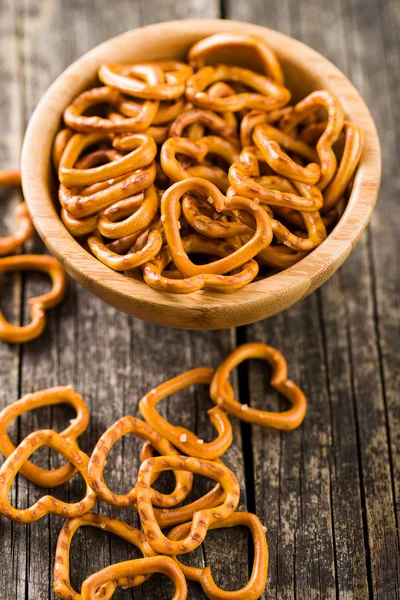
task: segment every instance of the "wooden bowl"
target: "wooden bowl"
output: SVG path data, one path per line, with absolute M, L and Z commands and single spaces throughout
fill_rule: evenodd
M 349 255 L 369 221 L 376 201 L 380 179 L 380 145 L 373 119 L 361 96 L 345 76 L 328 60 L 307 46 L 281 33 L 251 24 L 225 20 L 183 20 L 147 26 L 118 36 L 98 46 L 71 65 L 50 87 L 35 110 L 26 133 L 22 157 L 22 176 L 24 193 L 36 228 L 50 251 L 56 256 L 68 273 L 89 290 L 118 309 L 139 318 L 159 324 L 188 329 L 216 329 L 242 325 L 262 319 L 285 309 L 312 292 L 333 274 Z M 321 245 L 297 264 L 278 274 L 250 284 L 241 290 L 226 294 L 200 291 L 189 295 L 176 295 L 157 292 L 146 285 L 108 268 L 87 252 L 69 233 L 60 220 L 54 173 L 51 164 L 51 150 L 54 137 L 60 125 L 64 109 L 76 95 L 95 83 L 97 70 L 102 63 L 137 61 L 165 58 L 184 59 L 189 48 L 196 41 L 212 34 L 228 31 L 255 34 L 264 38 L 275 50 L 281 62 L 295 101 L 316 89 L 332 89 L 342 102 L 347 118 L 362 128 L 365 134 L 365 146 L 346 210 L 337 226 Z M 241 52 L 239 57 L 230 52 L 230 61 L 257 69 L 256 56 Z

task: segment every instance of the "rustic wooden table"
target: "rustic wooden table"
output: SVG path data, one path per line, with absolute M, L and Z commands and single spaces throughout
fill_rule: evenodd
M 279 0 L 234 1 L 191 0 L 0 0 L 0 167 L 17 167 L 24 129 L 35 104 L 55 77 L 72 61 L 94 45 L 125 30 L 158 21 L 189 17 L 221 17 L 250 21 L 283 31 L 309 44 L 336 63 L 358 87 L 373 112 L 380 133 L 384 159 L 381 192 L 372 223 L 346 264 L 324 287 L 283 314 L 246 328 L 216 332 L 189 332 L 159 328 L 119 314 L 70 280 L 67 300 L 50 315 L 47 331 L 39 340 L 21 347 L 0 343 L 0 407 L 24 394 L 54 385 L 71 384 L 88 400 L 94 417 L 81 443 L 88 452 L 100 435 L 113 421 L 125 414 L 137 415 L 138 400 L 149 389 L 186 368 L 202 365 L 214 366 L 237 344 L 247 340 L 267 342 L 281 349 L 288 359 L 290 375 L 306 391 L 310 410 L 301 429 L 287 433 L 235 425 L 235 442 L 226 460 L 241 477 L 243 507 L 258 514 L 268 529 L 270 563 L 268 587 L 263 598 L 360 598 L 400 599 L 399 506 L 400 487 L 399 292 L 400 173 L 398 164 L 396 130 L 400 135 L 400 76 L 399 51 L 400 5 L 396 0 Z M 0 597 L 5 600 L 40 600 L 55 598 L 51 585 L 52 563 L 60 521 L 50 517 L 26 528 L 0 518 Z M 210 564 L 218 582 L 231 589 L 245 584 L 252 553 L 245 531 L 211 532 L 202 551 L 191 557 L 192 564 Z M 84 531 L 73 542 L 72 579 L 76 586 L 88 574 L 110 563 L 132 557 L 132 550 L 125 544 L 100 532 Z M 212 434 L 203 410 L 209 403 L 202 389 L 166 401 L 167 413 L 205 437 Z M 27 319 L 25 299 L 43 288 L 42 278 L 1 279 L 0 301 L 5 314 L 17 321 Z M 268 375 L 257 364 L 239 370 L 236 384 L 242 403 L 279 408 L 279 400 L 267 390 Z M 136 441 L 126 439 L 109 458 L 108 479 L 116 491 L 126 489 L 134 479 L 138 462 Z M 62 410 L 45 410 L 26 416 L 14 429 L 15 440 L 42 426 L 62 427 L 66 417 Z M 134 591 L 118 592 L 117 597 L 170 599 L 169 587 L 155 577 Z M 23 507 L 38 497 L 38 490 L 21 478 L 13 489 L 14 504 Z M 78 479 L 59 491 L 62 499 L 78 498 L 83 489 Z M 137 525 L 135 509 L 124 512 L 123 519 Z M 204 598 L 198 585 L 190 586 L 190 598 Z M 41 458 L 53 466 L 57 459 L 50 452 Z M 42 252 L 44 247 L 37 238 L 29 249 Z M 121 513 L 101 506 L 101 510 L 117 516 Z

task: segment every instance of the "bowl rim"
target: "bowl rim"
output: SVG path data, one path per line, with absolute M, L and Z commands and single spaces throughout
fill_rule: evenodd
M 69 274 L 102 299 L 123 311 L 137 316 L 145 320 L 177 327 L 209 329 L 235 326 L 250 323 L 285 309 L 314 290 L 336 270 L 350 253 L 370 220 L 377 199 L 381 170 L 381 157 L 379 139 L 373 119 L 368 108 L 356 88 L 336 66 L 323 56 L 305 44 L 285 34 L 257 25 L 222 19 L 185 19 L 154 24 L 125 32 L 98 45 L 71 64 L 51 85 L 38 104 L 30 120 L 24 139 L 21 164 L 23 191 L 36 229 L 48 248 L 57 258 Z M 199 31 L 199 37 L 223 31 L 246 31 L 266 38 L 280 56 L 289 60 L 298 54 L 310 65 L 317 76 L 329 76 L 338 96 L 350 112 L 352 121 L 361 126 L 364 132 L 364 148 L 347 206 L 341 220 L 323 243 L 298 263 L 279 273 L 251 283 L 244 288 L 227 294 L 210 292 L 205 290 L 184 296 L 157 292 L 144 283 L 112 270 L 100 262 L 79 244 L 67 231 L 56 211 L 51 190 L 51 144 L 60 122 L 59 116 L 51 118 L 52 110 L 60 115 L 60 96 L 68 100 L 72 83 L 75 95 L 80 72 L 92 69 L 94 77 L 98 67 L 118 47 L 127 43 L 134 37 L 138 40 L 161 36 L 175 35 L 178 27 L 180 36 Z

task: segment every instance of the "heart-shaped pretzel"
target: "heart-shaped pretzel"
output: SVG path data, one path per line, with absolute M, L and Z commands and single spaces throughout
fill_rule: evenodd
M 160 252 L 150 261 L 143 266 L 143 277 L 146 283 L 154 289 L 164 292 L 186 294 L 204 289 L 208 289 L 220 292 L 228 292 L 241 288 L 249 283 L 257 276 L 259 269 L 258 263 L 253 258 L 242 265 L 239 272 L 229 275 L 202 274 L 186 278 L 172 278 L 171 273 L 164 270 L 173 261 L 168 246 L 164 246 Z M 183 238 L 183 245 L 186 253 L 205 254 L 213 256 L 226 256 L 235 251 L 236 247 L 226 241 L 209 239 L 193 234 Z
M 197 108 L 193 108 L 193 109 L 182 112 L 173 122 L 170 127 L 170 137 L 181 137 L 186 127 L 187 127 L 195 123 L 198 123 L 212 130 L 214 134 L 223 138 L 230 140 L 237 138 L 236 128 L 231 126 L 220 116 L 214 112 Z
M 82 397 L 69 386 L 60 386 L 42 390 L 34 393 L 27 394 L 20 399 L 4 408 L 0 415 L 0 451 L 6 458 L 15 451 L 15 447 L 8 435 L 7 429 L 11 422 L 26 412 L 45 406 L 52 406 L 60 404 L 68 404 L 76 410 L 76 417 L 70 421 L 70 424 L 60 435 L 71 440 L 76 440 L 87 428 L 89 421 L 89 411 Z M 44 469 L 27 460 L 18 472 L 35 484 L 45 488 L 55 487 L 63 484 L 71 479 L 76 474 L 77 470 L 71 463 L 56 469 Z
M 212 523 L 225 519 L 235 511 L 238 505 L 240 496 L 240 489 L 238 481 L 234 473 L 223 464 L 191 457 L 177 456 L 149 458 L 141 465 L 138 476 L 138 488 L 137 501 L 139 515 L 143 530 L 151 546 L 160 554 L 173 555 L 178 555 L 190 552 L 196 548 L 204 541 L 209 527 Z M 194 513 L 190 531 L 185 539 L 178 541 L 171 541 L 163 535 L 156 519 L 151 501 L 151 483 L 154 473 L 176 469 L 182 469 L 214 480 L 220 483 L 225 493 L 224 501 L 218 506 L 214 508 L 202 509 Z
M 307 408 L 306 398 L 302 390 L 291 381 L 287 379 L 287 364 L 282 354 L 274 348 L 260 343 L 249 343 L 240 346 L 226 358 L 216 371 L 210 387 L 211 397 L 216 404 L 228 412 L 247 422 L 265 427 L 271 427 L 276 429 L 289 430 L 297 428 L 304 419 Z M 271 385 L 290 401 L 292 406 L 289 410 L 279 413 L 254 409 L 238 402 L 226 393 L 225 385 L 232 370 L 245 360 L 257 358 L 268 362 L 272 368 Z
M 240 160 L 232 165 L 229 170 L 229 180 L 235 193 L 247 198 L 256 199 L 261 203 L 270 205 L 290 208 L 294 210 L 308 212 L 320 210 L 323 204 L 323 197 L 319 189 L 315 186 L 311 186 L 311 195 L 306 197 L 269 188 L 263 186 L 255 179 L 259 174 L 258 164 L 255 149 L 252 147 L 245 147 L 241 153 Z
M 116 442 L 125 435 L 135 435 L 150 442 L 155 449 L 162 455 L 180 455 L 168 440 L 157 432 L 151 425 L 131 416 L 125 416 L 112 425 L 99 439 L 90 458 L 88 469 L 88 475 L 90 486 L 102 500 L 113 506 L 124 507 L 131 506 L 136 503 L 137 493 L 136 485 L 127 493 L 123 495 L 113 493 L 106 484 L 103 476 L 108 454 Z M 151 494 L 153 504 L 163 507 L 174 506 L 185 500 L 191 489 L 193 479 L 192 475 L 186 472 L 175 471 L 176 488 L 169 494 L 163 494 L 154 489 Z
M 155 552 L 147 541 L 143 533 L 121 521 L 99 514 L 91 512 L 79 517 L 65 521 L 58 537 L 54 564 L 53 585 L 56 595 L 63 600 L 82 600 L 82 595 L 73 589 L 70 580 L 70 548 L 75 533 L 82 527 L 93 527 L 113 534 L 123 539 L 138 548 L 145 557 L 156 556 Z M 147 579 L 149 575 L 133 575 L 120 578 L 103 585 L 95 595 L 96 600 L 110 600 L 118 586 L 134 587 L 141 584 Z
M 222 157 L 230 165 L 238 160 L 239 156 L 236 145 L 218 136 L 206 136 L 195 142 L 191 141 L 190 139 L 181 137 L 169 138 L 162 146 L 160 157 L 161 165 L 165 174 L 174 182 L 192 177 L 183 167 L 179 162 L 176 156 L 182 154 L 189 156 L 199 162 L 203 161 L 209 153 Z
M 143 131 L 150 126 L 157 112 L 159 105 L 157 101 L 148 100 L 144 102 L 138 114 L 130 118 L 122 118 L 117 121 L 107 118 L 96 116 L 87 116 L 83 114 L 91 107 L 101 104 L 107 104 L 115 107 L 119 106 L 121 95 L 118 91 L 108 86 L 91 89 L 80 94 L 64 112 L 64 121 L 67 126 L 76 131 L 84 133 L 95 133 L 102 132 L 115 133 Z
M 187 586 L 185 578 L 182 572 L 174 560 L 167 556 L 155 556 L 146 558 L 132 560 L 119 563 L 110 566 L 92 575 L 83 582 L 82 587 L 82 600 L 96 600 L 96 592 L 102 587 L 115 582 L 116 587 L 122 586 L 121 581 L 127 578 L 130 579 L 134 577 L 150 575 L 154 573 L 160 573 L 168 577 L 175 584 L 175 592 L 172 600 L 187 600 Z
M 170 60 L 162 60 L 155 62 L 136 64 L 105 64 L 100 67 L 98 74 L 100 80 L 105 84 L 117 89 L 125 94 L 140 98 L 155 100 L 172 100 L 178 98 L 184 94 L 186 81 L 191 75 L 194 72 L 190 66 L 178 61 Z M 160 73 L 164 80 L 160 82 Z
M 254 35 L 225 32 L 206 37 L 194 44 L 190 49 L 188 56 L 189 62 L 193 68 L 198 69 L 205 66 L 206 57 L 222 50 L 226 50 L 230 47 L 242 49 L 243 48 L 250 48 L 254 50 L 261 61 L 265 74 L 275 81 L 280 84 L 284 84 L 284 76 L 278 59 L 275 53 L 270 46 L 266 43 L 264 39 Z
M 38 430 L 28 435 L 7 459 L 0 469 L 0 513 L 10 519 L 23 523 L 29 523 L 34 522 L 49 514 L 55 514 L 64 518 L 73 518 L 81 516 L 91 510 L 97 501 L 95 493 L 90 489 L 87 477 L 87 469 L 89 458 L 84 452 L 80 450 L 76 442 L 68 439 L 52 430 Z M 11 506 L 8 498 L 11 486 L 17 474 L 32 454 L 41 447 L 48 447 L 59 453 L 71 463 L 83 477 L 87 486 L 85 497 L 81 501 L 72 504 L 61 501 L 50 495 L 44 496 L 28 508 L 20 510 Z
M 201 497 L 188 504 L 175 508 L 162 509 L 154 508 L 154 513 L 161 529 L 166 528 L 174 527 L 179 524 L 184 523 L 192 519 L 194 513 L 202 509 L 213 508 L 221 504 L 225 497 L 225 493 L 219 482 L 211 490 Z M 145 442 L 142 447 L 140 454 L 140 458 L 143 463 L 146 459 L 154 457 L 154 450 L 152 446 L 149 442 Z M 161 473 L 155 473 L 152 482 L 156 481 Z M 220 459 L 216 459 L 215 462 L 221 463 Z
M 272 229 L 268 215 L 258 203 L 242 197 L 236 196 L 227 198 L 212 183 L 200 178 L 191 178 L 172 185 L 163 195 L 161 203 L 161 211 L 163 220 L 165 236 L 175 265 L 185 277 L 201 274 L 222 274 L 227 273 L 242 265 L 252 258 L 272 242 Z M 208 199 L 218 212 L 224 211 L 243 210 L 251 214 L 257 223 L 254 235 L 248 242 L 228 256 L 203 265 L 195 265 L 189 258 L 184 249 L 178 222 L 181 210 L 180 201 L 182 196 L 189 191 L 193 193 L 199 193 Z
M 148 228 L 151 224 L 158 211 L 159 205 L 158 197 L 154 184 L 145 190 L 142 200 L 139 205 L 139 197 L 135 195 L 135 205 L 137 201 L 139 206 L 136 206 L 136 210 L 133 208 L 134 204 L 131 199 L 121 201 L 117 205 L 113 205 L 100 214 L 97 221 L 97 226 L 100 233 L 104 236 L 111 239 L 115 239 L 127 236 Z M 118 220 L 125 212 L 125 207 L 128 215 L 122 221 Z
M 283 116 L 280 122 L 280 128 L 289 133 L 293 131 L 298 124 L 303 122 L 308 116 L 315 113 L 322 107 L 326 109 L 328 113 L 328 120 L 326 129 L 319 139 L 316 147 L 320 160 L 321 176 L 318 182 L 318 186 L 320 190 L 324 190 L 330 182 L 335 174 L 337 163 L 337 159 L 332 147 L 337 140 L 343 128 L 344 122 L 344 114 L 343 109 L 337 97 L 332 91 L 326 90 L 319 90 L 313 92 L 294 106 L 291 110 Z
M 194 104 L 206 109 L 210 109 L 219 112 L 234 112 L 244 109 L 255 109 L 269 111 L 283 107 L 289 102 L 291 94 L 285 87 L 264 76 L 244 68 L 220 64 L 215 67 L 207 66 L 202 68 L 188 79 L 186 86 L 186 94 L 189 100 Z M 237 82 L 253 89 L 255 93 L 246 92 L 223 98 L 210 98 L 207 88 L 213 84 L 222 81 Z
M 264 528 L 257 516 L 253 514 L 244 512 L 236 512 L 226 519 L 212 524 L 209 528 L 210 530 L 240 526 L 244 526 L 248 528 L 253 538 L 254 552 L 253 566 L 249 581 L 242 589 L 233 591 L 226 591 L 217 586 L 212 575 L 211 567 L 197 568 L 184 564 L 175 557 L 176 561 L 187 580 L 196 581 L 200 584 L 207 598 L 214 600 L 258 600 L 265 590 L 268 576 L 268 547 Z M 168 539 L 178 541 L 186 536 L 192 527 L 190 522 L 178 526 L 168 533 Z
M 0 256 L 6 256 L 18 250 L 27 240 L 33 236 L 34 230 L 32 222 L 27 206 L 25 202 L 21 202 L 16 207 L 14 211 L 14 216 L 19 224 L 18 230 L 13 235 L 5 237 L 0 237 Z M 21 185 L 20 171 L 0 170 L 0 187 L 16 187 Z
M 62 206 L 75 217 L 80 218 L 88 217 L 101 211 L 118 201 L 136 194 L 146 189 L 154 182 L 156 175 L 156 169 L 154 161 L 151 165 L 136 172 L 134 172 L 125 177 L 110 180 L 89 186 L 95 189 L 86 188 L 85 193 L 77 188 L 69 188 L 61 184 L 59 190 L 59 199 Z
M 36 338 L 41 335 L 45 327 L 46 323 L 45 311 L 57 305 L 63 300 L 66 290 L 66 275 L 57 260 L 52 257 L 45 255 L 19 255 L 4 258 L 0 258 L 0 273 L 28 270 L 38 271 L 46 273 L 51 278 L 52 284 L 52 288 L 50 292 L 37 297 L 31 298 L 29 302 L 31 321 L 28 325 L 22 326 L 13 325 L 6 321 L 0 310 L 0 339 L 10 343 L 23 343 Z
M 268 165 L 278 174 L 291 179 L 312 185 L 316 184 L 320 178 L 321 172 L 319 165 L 314 162 L 309 163 L 306 167 L 303 167 L 289 157 L 281 148 L 281 144 L 285 144 L 286 148 L 301 154 L 293 148 L 297 147 L 300 151 L 308 149 L 303 141 L 294 140 L 287 134 L 281 135 L 280 131 L 268 125 L 257 125 L 254 130 L 253 137 L 254 142 L 261 152 Z M 280 144 L 275 140 L 280 139 Z
M 218 432 L 218 436 L 213 442 L 205 443 L 189 430 L 183 427 L 173 425 L 163 418 L 156 409 L 156 405 L 163 399 L 192 385 L 210 384 L 214 374 L 213 368 L 200 367 L 186 372 L 159 385 L 144 396 L 139 403 L 139 410 L 143 417 L 156 431 L 167 439 L 182 452 L 191 456 L 213 460 L 224 454 L 231 444 L 232 440 L 232 428 L 225 412 L 215 407 L 207 412 L 211 422 Z M 234 396 L 232 388 L 227 387 L 227 395 Z
M 151 226 L 147 233 L 146 243 L 139 249 L 132 250 L 126 254 L 119 255 L 103 242 L 102 237 L 99 231 L 94 231 L 87 239 L 88 246 L 97 259 L 112 269 L 118 271 L 127 271 L 135 268 L 147 263 L 155 257 L 161 249 L 163 241 L 160 224 L 157 222 Z
M 78 134 L 72 136 L 68 142 L 62 155 L 59 167 L 58 174 L 60 182 L 68 187 L 77 186 L 86 186 L 101 182 L 124 175 L 127 175 L 143 167 L 147 167 L 155 158 L 157 151 L 157 146 L 153 139 L 142 133 L 138 133 L 130 135 L 131 149 L 130 153 L 106 164 L 90 168 L 76 168 L 74 166 L 82 152 L 90 147 L 112 139 L 110 134 Z

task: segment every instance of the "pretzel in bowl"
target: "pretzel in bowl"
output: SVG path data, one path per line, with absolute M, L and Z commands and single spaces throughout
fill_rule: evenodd
M 28 394 L 4 408 L 0 413 L 0 452 L 7 458 L 16 450 L 7 432 L 8 426 L 17 418 L 27 412 L 41 407 L 67 404 L 74 408 L 76 415 L 69 425 L 60 435 L 74 441 L 86 430 L 89 422 L 89 411 L 82 397 L 69 386 L 59 386 Z M 77 468 L 70 463 L 56 469 L 44 469 L 27 460 L 18 472 L 35 484 L 45 488 L 56 487 L 69 481 L 77 472 Z
M 201 274 L 222 274 L 227 273 L 242 265 L 270 244 L 272 239 L 272 230 L 269 218 L 265 211 L 255 202 L 242 197 L 236 196 L 229 198 L 225 197 L 213 184 L 200 178 L 191 178 L 174 184 L 163 194 L 161 206 L 165 235 L 174 263 L 185 277 Z M 256 224 L 255 233 L 248 242 L 228 256 L 203 265 L 195 265 L 189 258 L 185 252 L 180 234 L 178 222 L 180 211 L 180 201 L 183 195 L 188 191 L 203 194 L 218 212 L 233 210 L 243 210 L 249 213 L 254 217 Z
M 154 573 L 159 573 L 165 575 L 174 583 L 175 591 L 171 600 L 187 600 L 187 586 L 185 578 L 182 572 L 174 560 L 167 556 L 155 556 L 151 557 L 127 561 L 112 565 L 92 575 L 83 582 L 82 587 L 82 600 L 95 600 L 97 590 L 114 583 L 116 587 L 120 587 L 123 581 L 131 578 L 148 576 Z
M 128 434 L 137 436 L 150 442 L 155 449 L 163 456 L 177 456 L 178 452 L 170 442 L 147 423 L 130 416 L 121 418 L 108 429 L 101 437 L 95 447 L 90 459 L 88 467 L 88 476 L 91 487 L 101 499 L 113 506 L 126 507 L 136 504 L 137 492 L 136 484 L 127 494 L 119 495 L 112 492 L 105 483 L 103 473 L 107 461 L 107 457 L 113 446 L 120 438 Z M 153 489 L 151 493 L 153 505 L 164 507 L 174 506 L 185 500 L 192 487 L 193 476 L 187 472 L 175 471 L 176 488 L 169 494 L 163 494 Z
M 91 510 L 97 501 L 96 494 L 90 489 L 87 477 L 87 469 L 89 458 L 78 446 L 75 441 L 67 438 L 51 430 L 38 430 L 28 435 L 10 455 L 0 468 L 0 513 L 12 520 L 22 523 L 32 523 L 49 514 L 54 514 L 64 518 L 72 518 L 81 516 Z M 8 498 L 11 486 L 17 474 L 34 452 L 41 447 L 47 447 L 59 453 L 71 463 L 83 477 L 87 485 L 86 494 L 82 500 L 72 504 L 61 501 L 50 495 L 44 496 L 28 508 L 20 510 L 11 506 Z
M 157 552 L 170 556 L 178 555 L 190 552 L 199 546 L 205 538 L 208 529 L 212 523 L 225 519 L 235 511 L 239 503 L 240 489 L 236 476 L 224 464 L 191 457 L 177 456 L 164 456 L 148 459 L 141 465 L 138 476 L 138 488 L 137 501 L 139 515 L 143 530 L 150 544 Z M 185 470 L 215 480 L 223 487 L 225 494 L 223 502 L 218 507 L 202 509 L 193 514 L 190 531 L 184 539 L 179 541 L 171 541 L 163 535 L 156 519 L 151 500 L 151 482 L 155 473 L 176 469 Z
M 29 299 L 31 321 L 28 325 L 22 326 L 13 325 L 8 322 L 0 310 L 0 339 L 10 343 L 23 343 L 34 339 L 41 335 L 46 325 L 46 320 L 45 311 L 57 305 L 63 300 L 66 290 L 66 277 L 64 272 L 59 263 L 52 257 L 44 255 L 19 255 L 0 258 L 0 273 L 11 272 L 17 272 L 25 270 L 30 270 L 43 272 L 50 276 L 52 283 L 52 287 L 51 291 L 40 296 Z
M 254 557 L 252 571 L 248 582 L 241 590 L 227 591 L 222 589 L 217 586 L 213 577 L 210 566 L 203 568 L 190 567 L 180 561 L 175 557 L 176 561 L 187 580 L 196 581 L 200 584 L 207 598 L 214 600 L 258 600 L 266 588 L 268 573 L 268 547 L 264 528 L 257 516 L 253 514 L 242 512 L 237 512 L 222 521 L 217 521 L 210 525 L 209 530 L 242 526 L 246 526 L 252 534 L 254 549 Z M 181 540 L 189 533 L 191 526 L 190 522 L 178 526 L 168 533 L 168 538 L 175 541 Z
M 75 534 L 81 527 L 93 527 L 111 533 L 137 547 L 145 557 L 157 556 L 155 552 L 147 541 L 143 533 L 121 521 L 97 513 L 89 512 L 82 516 L 65 521 L 58 537 L 54 563 L 53 588 L 58 597 L 64 600 L 82 600 L 82 595 L 73 589 L 70 580 L 70 554 L 71 544 Z M 118 586 L 134 587 L 143 583 L 150 575 L 128 575 L 104 584 L 95 595 L 96 600 L 100 598 L 104 600 L 110 599 Z
M 210 390 L 211 397 L 216 404 L 228 412 L 247 422 L 265 427 L 271 427 L 277 429 L 289 430 L 297 428 L 304 419 L 307 408 L 306 398 L 302 390 L 291 381 L 287 379 L 287 364 L 282 354 L 274 348 L 260 343 L 248 343 L 239 347 L 227 357 L 223 363 L 219 366 L 211 383 Z M 232 370 L 245 360 L 257 358 L 268 362 L 272 368 L 271 385 L 292 403 L 291 409 L 278 413 L 255 409 L 240 403 L 226 393 L 226 383 Z
M 186 372 L 161 384 L 146 394 L 139 402 L 139 410 L 146 421 L 159 433 L 183 453 L 200 458 L 213 460 L 224 454 L 231 444 L 232 440 L 232 428 L 229 420 L 225 412 L 216 407 L 207 412 L 211 422 L 218 432 L 218 436 L 214 441 L 206 443 L 186 428 L 173 425 L 164 419 L 156 409 L 156 405 L 164 398 L 192 385 L 210 384 L 214 374 L 214 370 L 205 367 L 194 369 Z M 226 389 L 228 395 L 233 397 L 233 390 L 229 384 Z
M 237 272 L 228 275 L 202 274 L 184 278 L 173 278 L 171 272 L 165 269 L 173 262 L 168 246 L 164 246 L 158 254 L 150 261 L 143 265 L 143 277 L 146 283 L 154 289 L 171 293 L 186 294 L 205 289 L 221 292 L 227 292 L 244 287 L 257 276 L 259 269 L 258 263 L 252 259 L 243 264 Z M 185 253 L 203 254 L 222 257 L 227 256 L 237 249 L 234 245 L 223 240 L 209 239 L 195 234 L 191 234 L 182 239 Z
M 15 252 L 29 239 L 33 236 L 34 230 L 27 206 L 25 202 L 21 202 L 16 207 L 14 211 L 14 216 L 19 224 L 17 231 L 12 235 L 5 237 L 0 237 L 0 256 L 6 256 Z M 4 170 L 0 170 L 0 188 L 17 187 L 21 185 L 20 171 Z

